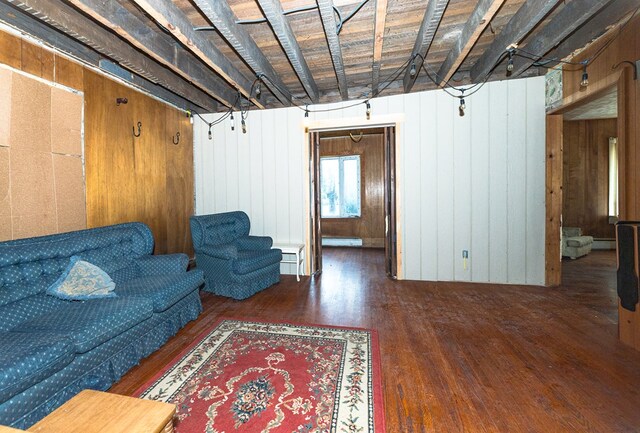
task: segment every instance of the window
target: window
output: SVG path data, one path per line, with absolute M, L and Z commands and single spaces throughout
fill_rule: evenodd
M 357 217 L 361 216 L 360 164 L 360 155 L 352 155 L 340 157 L 320 157 L 321 218 L 340 218 Z

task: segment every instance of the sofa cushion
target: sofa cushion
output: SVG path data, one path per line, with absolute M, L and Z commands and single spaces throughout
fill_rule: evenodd
M 22 332 L 48 333 L 58 336 L 64 336 L 70 339 L 74 344 L 76 353 L 84 353 L 127 330 L 151 316 L 153 312 L 153 307 L 150 301 L 140 298 L 108 298 L 79 302 L 69 302 L 64 306 L 48 313 L 25 322 L 18 328 Z
M 147 276 L 134 279 L 117 286 L 116 291 L 119 297 L 141 297 L 150 300 L 153 304 L 154 311 L 159 312 L 164 311 L 173 305 L 194 290 L 196 290 L 203 282 L 203 275 L 201 270 L 195 270 L 184 273 Z
M 0 337 L 0 401 L 4 401 L 55 373 L 71 362 L 74 357 L 74 347 L 71 341 L 65 337 L 34 333 L 35 334 L 25 334 L 9 332 L 1 332 Z
M 238 252 L 238 258 L 233 261 L 233 271 L 239 274 L 246 274 L 268 266 L 275 263 L 279 263 L 282 258 L 281 250 L 277 249 L 272 249 L 268 250 L 244 250 Z
M 591 236 L 575 236 L 577 237 L 573 237 L 566 239 L 566 242 L 567 246 L 572 247 L 578 247 L 590 245 L 593 243 L 593 237 Z
M 113 292 L 115 284 L 109 275 L 97 266 L 80 259 L 78 256 L 72 256 L 68 266 L 58 280 L 57 280 L 47 289 L 46 293 L 61 299 L 70 300 L 83 300 L 112 297 L 117 295 Z

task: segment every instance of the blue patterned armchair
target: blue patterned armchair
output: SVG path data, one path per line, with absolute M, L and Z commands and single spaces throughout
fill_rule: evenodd
M 280 262 L 282 258 L 281 250 L 272 248 L 272 238 L 264 236 L 249 236 L 250 224 L 248 215 L 241 211 L 198 216 L 192 216 L 190 222 L 197 267 L 204 272 L 205 286 L 204 290 L 220 295 L 238 299 L 244 299 L 280 281 Z

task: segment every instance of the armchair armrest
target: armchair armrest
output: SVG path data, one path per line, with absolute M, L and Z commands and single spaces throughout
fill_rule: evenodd
M 199 248 L 197 252 L 211 256 L 215 258 L 230 260 L 232 259 L 236 259 L 238 250 L 237 247 L 231 244 L 225 244 L 221 245 L 204 245 Z
M 139 258 L 134 262 L 138 270 L 139 274 L 144 276 L 186 272 L 189 260 L 187 254 L 168 254 L 164 255 L 146 255 Z
M 253 236 L 249 235 L 237 239 L 236 244 L 239 249 L 250 250 L 256 250 L 269 249 L 272 247 L 273 241 L 271 237 L 265 236 Z

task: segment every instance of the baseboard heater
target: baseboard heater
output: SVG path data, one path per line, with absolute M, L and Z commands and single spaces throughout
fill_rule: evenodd
M 322 237 L 322 246 L 340 246 L 361 247 L 363 244 L 362 239 L 356 238 L 350 238 Z

